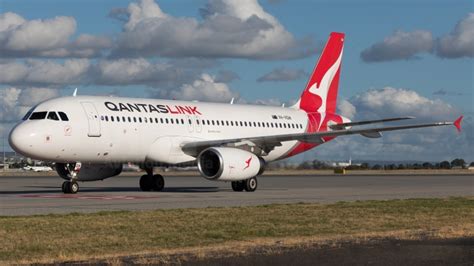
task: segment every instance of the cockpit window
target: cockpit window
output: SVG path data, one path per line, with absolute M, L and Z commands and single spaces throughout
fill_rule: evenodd
M 38 120 L 45 119 L 47 114 L 47 112 L 36 112 L 32 113 L 29 119 L 32 120 Z
M 32 112 L 30 111 L 28 111 L 25 116 L 24 116 L 22 120 L 28 120 L 28 119 L 30 116 Z
M 52 120 L 58 121 L 59 119 L 59 118 L 56 112 L 49 112 L 47 116 L 47 119 Z
M 58 112 L 59 115 L 62 121 L 69 121 L 68 116 L 63 112 Z
M 33 111 L 36 107 L 35 105 L 34 107 L 33 107 L 30 109 L 28 111 L 25 115 L 22 120 L 28 120 L 28 119 L 32 113 Z

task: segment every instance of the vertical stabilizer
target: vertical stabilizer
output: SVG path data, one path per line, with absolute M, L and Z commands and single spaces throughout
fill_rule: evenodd
M 343 51 L 344 37 L 343 33 L 332 32 L 311 75 L 306 87 L 297 103 L 294 107 L 305 110 L 306 112 L 335 113 L 336 109 L 338 89 L 340 70 Z

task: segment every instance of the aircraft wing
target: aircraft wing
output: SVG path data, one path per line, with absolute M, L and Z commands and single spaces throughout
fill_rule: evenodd
M 310 133 L 287 134 L 264 136 L 260 136 L 241 138 L 202 141 L 182 143 L 181 148 L 187 155 L 196 156 L 203 150 L 210 147 L 227 146 L 233 146 L 237 147 L 241 145 L 258 146 L 263 152 L 267 153 L 274 149 L 275 147 L 280 146 L 282 142 L 289 141 L 298 141 L 316 144 L 321 144 L 325 142 L 324 137 L 335 137 L 339 136 L 359 134 L 366 137 L 372 138 L 381 137 L 381 132 L 418 128 L 454 125 L 459 132 L 461 129 L 461 121 L 463 117 L 461 116 L 453 122 L 442 122 L 419 124 L 404 125 L 398 126 L 379 127 L 359 129 L 341 129 L 322 132 Z

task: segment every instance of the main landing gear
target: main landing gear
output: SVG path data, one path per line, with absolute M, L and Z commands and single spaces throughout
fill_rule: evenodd
M 233 191 L 235 191 L 240 192 L 244 190 L 248 192 L 254 192 L 257 188 L 258 184 L 256 176 L 251 178 L 246 180 L 238 181 L 232 181 L 231 184 Z
M 153 168 L 149 168 L 151 169 L 145 169 L 147 173 L 146 175 L 141 176 L 139 183 L 141 191 L 162 191 L 164 187 L 164 180 L 163 176 L 159 175 L 160 174 L 153 175 Z

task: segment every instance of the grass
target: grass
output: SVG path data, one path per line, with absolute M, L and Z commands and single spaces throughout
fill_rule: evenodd
M 49 215 L 35 216 L 0 217 L 0 263 L 59 261 L 71 259 L 99 258 L 121 254 L 155 253 L 160 251 L 180 248 L 219 245 L 235 241 L 247 241 L 270 238 L 339 237 L 348 237 L 358 234 L 368 234 L 394 232 L 402 230 L 416 230 L 427 231 L 441 229 L 463 230 L 462 234 L 474 235 L 474 198 L 450 198 L 448 199 L 421 199 L 377 201 L 343 202 L 332 204 L 291 204 L 248 207 L 191 209 L 162 210 L 134 212 L 102 212 L 90 214 Z

